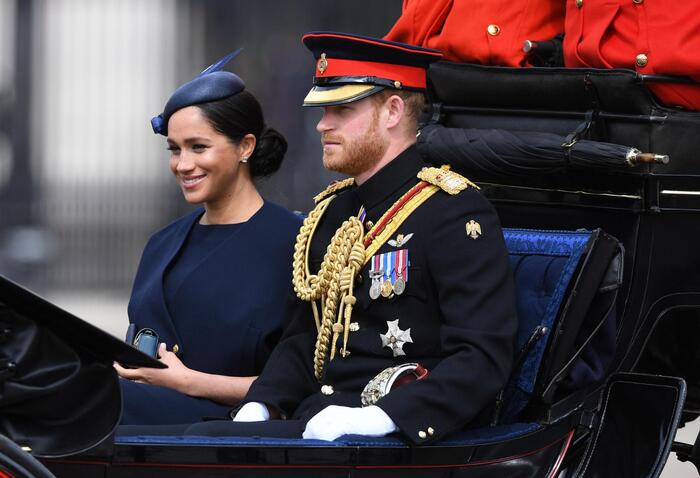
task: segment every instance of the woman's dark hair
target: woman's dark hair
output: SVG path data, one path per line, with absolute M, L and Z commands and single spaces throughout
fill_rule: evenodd
M 228 137 L 234 144 L 238 144 L 246 134 L 253 134 L 256 139 L 256 146 L 248 161 L 251 177 L 263 177 L 273 173 L 279 169 L 287 149 L 287 143 L 283 136 L 275 130 L 265 126 L 262 109 L 254 95 L 245 90 L 224 99 L 197 105 L 215 130 Z

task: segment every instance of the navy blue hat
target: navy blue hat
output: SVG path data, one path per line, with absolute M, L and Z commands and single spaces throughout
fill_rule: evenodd
M 356 101 L 376 93 L 386 88 L 414 91 L 425 91 L 427 86 L 427 69 L 430 64 L 442 58 L 442 53 L 436 50 L 381 39 L 343 33 L 329 32 L 313 32 L 305 34 L 302 38 L 303 43 L 313 54 L 316 60 L 316 68 L 312 88 L 304 100 L 303 106 L 328 106 Z
M 243 91 L 245 87 L 243 80 L 238 76 L 230 72 L 220 71 L 228 62 L 239 54 L 242 49 L 239 48 L 223 57 L 200 73 L 196 78 L 181 86 L 174 92 L 167 102 L 163 111 L 160 115 L 151 118 L 151 124 L 155 133 L 167 136 L 167 125 L 172 114 L 185 107 L 223 99 Z

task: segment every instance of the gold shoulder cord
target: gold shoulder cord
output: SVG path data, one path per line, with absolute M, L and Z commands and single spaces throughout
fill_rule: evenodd
M 379 220 L 368 233 L 366 242 L 362 224 L 356 216 L 350 217 L 337 229 L 328 246 L 317 275 L 310 274 L 308 264 L 311 241 L 320 220 L 338 190 L 351 184 L 347 180 L 337 187 L 333 186 L 317 196 L 317 204 L 304 221 L 296 240 L 293 258 L 293 285 L 298 298 L 311 303 L 318 334 L 314 354 L 314 371 L 316 379 L 321 381 L 325 362 L 330 350 L 330 360 L 335 359 L 337 339 L 343 333 L 343 346 L 340 352 L 343 357 L 349 355 L 347 348 L 352 311 L 356 299 L 353 293 L 355 277 L 378 250 L 396 231 L 405 220 L 424 202 L 436 192 L 442 189 L 453 195 L 470 186 L 477 187 L 465 178 L 444 168 L 426 168 L 417 175 L 427 184 L 419 184 L 401 197 Z M 320 301 L 322 313 L 319 317 L 316 301 Z
M 317 380 L 321 380 L 324 362 L 327 355 L 332 331 L 336 337 L 343 332 L 343 322 L 349 322 L 356 299 L 353 294 L 354 278 L 363 266 L 365 249 L 363 245 L 364 233 L 363 227 L 358 217 L 350 217 L 336 231 L 329 245 L 317 275 L 310 274 L 308 268 L 308 258 L 311 240 L 320 219 L 330 203 L 335 196 L 330 196 L 320 202 L 304 221 L 296 240 L 293 262 L 293 283 L 295 292 L 300 299 L 311 302 L 318 332 L 315 350 L 314 370 Z M 320 321 L 315 301 L 320 299 L 322 313 Z M 331 359 L 335 358 L 335 344 L 331 351 Z M 346 355 L 345 347 L 340 353 Z

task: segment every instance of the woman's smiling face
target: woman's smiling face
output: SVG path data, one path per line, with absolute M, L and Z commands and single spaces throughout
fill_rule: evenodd
M 241 148 L 229 140 L 229 138 L 215 130 L 197 106 L 189 106 L 178 111 L 171 116 L 168 123 L 168 148 L 170 152 L 170 167 L 183 192 L 185 198 L 189 203 L 214 205 L 231 199 L 235 184 L 241 171 Z

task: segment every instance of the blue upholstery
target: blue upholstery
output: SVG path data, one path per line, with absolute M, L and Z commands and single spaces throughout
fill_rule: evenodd
M 523 349 L 538 326 L 546 327 L 546 332 L 532 345 L 506 388 L 501 420 L 506 423 L 515 419 L 527 404 L 533 392 L 537 376 L 549 336 L 560 309 L 568 287 L 590 238 L 590 232 L 550 231 L 519 229 L 505 229 L 504 234 L 517 291 L 516 302 L 519 324 L 515 347 L 516 355 Z
M 457 445 L 462 446 L 483 445 L 499 442 L 534 432 L 541 429 L 543 426 L 536 423 L 514 423 L 488 427 L 467 430 L 453 434 L 438 443 L 443 446 Z M 397 438 L 389 437 L 376 438 L 353 435 L 342 436 L 337 440 L 347 446 L 397 446 L 402 445 L 407 446 L 404 441 Z
M 525 346 L 533 332 L 539 326 L 547 327 L 548 332 L 530 347 L 520 367 L 515 372 L 505 390 L 502 424 L 495 426 L 459 432 L 440 442 L 439 445 L 479 445 L 493 443 L 529 434 L 543 428 L 535 423 L 518 423 L 516 419 L 531 397 L 548 338 L 560 309 L 570 282 L 588 243 L 591 233 L 587 231 L 576 232 L 515 229 L 505 229 L 504 234 L 516 285 L 519 326 L 515 347 L 516 355 Z M 147 436 L 117 436 L 115 443 L 125 445 L 142 444 L 232 446 L 322 446 L 326 447 L 359 446 L 408 446 L 401 440 L 393 437 L 375 438 L 355 436 L 344 436 L 333 442 L 313 440 L 256 437 Z
M 213 446 L 269 446 L 322 447 L 373 446 L 396 447 L 408 447 L 406 441 L 393 437 L 383 437 L 379 438 L 350 435 L 346 435 L 332 442 L 317 440 L 275 438 L 263 437 L 214 437 L 192 436 L 125 436 L 116 438 L 115 444 L 122 445 L 162 445 Z M 453 445 L 467 446 L 494 443 L 517 437 L 540 430 L 542 426 L 535 423 L 515 423 L 464 431 L 451 435 L 449 439 L 441 441 L 440 445 L 446 446 Z

